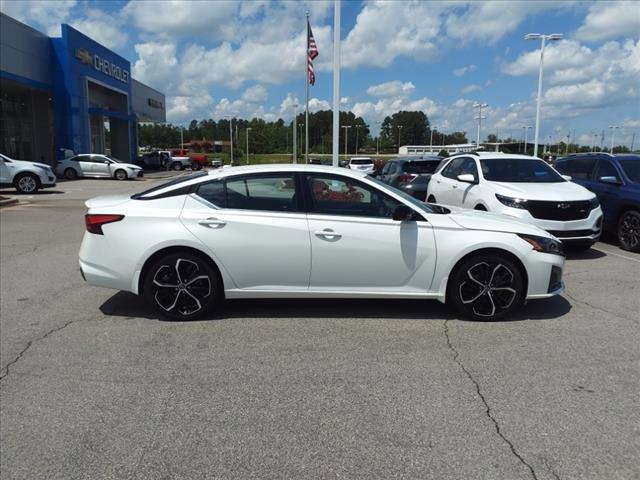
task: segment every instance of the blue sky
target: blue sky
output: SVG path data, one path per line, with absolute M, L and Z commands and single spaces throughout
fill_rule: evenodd
M 521 137 L 523 125 L 534 125 L 539 43 L 522 39 L 527 32 L 564 33 L 565 40 L 551 44 L 545 52 L 545 74 L 541 139 L 555 142 L 576 129 L 576 138 L 591 145 L 595 133 L 605 129 L 605 146 L 608 141 L 610 123 L 622 126 L 615 136 L 628 145 L 637 131 L 636 145 L 640 144 L 640 8 L 637 3 L 622 1 L 592 2 L 479 2 L 419 2 L 398 0 L 390 2 L 342 2 L 342 107 L 364 117 L 374 130 L 384 117 L 400 109 L 423 110 L 439 128 L 467 131 L 470 138 L 475 138 L 474 101 L 489 103 L 482 132 Z M 309 11 L 320 55 L 316 60 L 317 82 L 311 89 L 311 110 L 329 108 L 332 97 L 332 47 L 333 2 L 124 1 L 96 2 L 75 1 L 0 1 L 2 11 L 50 35 L 58 35 L 60 23 L 68 23 L 131 61 L 133 76 L 167 94 L 168 121 L 179 123 L 231 114 L 241 117 L 292 118 L 293 104 L 304 99 L 304 14 Z

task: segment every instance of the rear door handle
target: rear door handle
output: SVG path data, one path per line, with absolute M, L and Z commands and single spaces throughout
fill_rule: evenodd
M 332 230 L 333 229 L 325 228 L 327 229 L 315 231 L 314 234 L 319 237 L 323 237 L 330 240 L 331 239 L 338 239 L 342 237 L 342 235 Z
M 199 220 L 198 222 L 199 224 L 210 228 L 213 227 L 221 227 L 227 224 L 226 223 L 226 222 L 222 220 L 218 219 L 214 217 L 210 217 L 208 218 Z

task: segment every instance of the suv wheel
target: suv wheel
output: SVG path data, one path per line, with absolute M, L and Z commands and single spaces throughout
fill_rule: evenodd
M 430 195 L 427 201 L 429 203 L 437 203 L 435 197 L 432 195 Z
M 634 252 L 640 252 L 640 212 L 633 210 L 628 210 L 621 215 L 618 224 L 618 238 L 622 249 Z
M 192 320 L 200 317 L 220 302 L 222 295 L 222 284 L 219 273 L 209 262 L 197 255 L 187 252 L 179 252 L 164 256 L 155 261 L 146 274 L 143 287 L 143 294 L 147 302 L 154 307 L 159 314 L 173 320 Z
M 28 173 L 24 173 L 17 176 L 14 181 L 14 186 L 18 193 L 28 194 L 29 193 L 33 193 L 37 191 L 39 187 L 39 181 L 35 174 Z
M 511 259 L 494 254 L 479 254 L 464 260 L 456 269 L 450 279 L 447 291 L 447 300 L 456 310 L 463 317 L 474 320 L 498 320 L 506 318 L 515 312 L 523 305 L 525 296 L 525 282 L 520 269 Z

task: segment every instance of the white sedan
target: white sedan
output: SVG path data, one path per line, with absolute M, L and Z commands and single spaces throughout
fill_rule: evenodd
M 450 304 L 463 316 L 475 319 L 499 319 L 508 317 L 527 300 L 551 297 L 563 291 L 562 272 L 564 260 L 561 242 L 536 227 L 487 213 L 451 210 L 421 202 L 359 171 L 312 165 L 263 165 L 219 169 L 186 176 L 132 196 L 121 195 L 98 197 L 87 201 L 86 230 L 79 254 L 82 277 L 91 284 L 141 294 L 162 316 L 183 321 L 201 316 L 219 305 L 224 298 L 322 297 L 327 298 L 412 298 L 435 299 Z
M 54 173 L 49 165 L 35 162 L 12 159 L 4 155 L 0 154 L 0 187 L 14 187 L 20 193 L 33 193 L 42 188 L 52 187 L 56 187 L 56 178 Z
M 139 177 L 143 177 L 143 170 L 140 166 L 124 162 L 110 155 L 96 154 L 80 154 L 59 161 L 56 167 L 56 172 L 58 176 L 71 180 L 81 177 L 97 177 L 114 178 L 118 180 L 122 180 Z

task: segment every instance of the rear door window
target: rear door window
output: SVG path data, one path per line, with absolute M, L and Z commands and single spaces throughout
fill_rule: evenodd
M 231 178 L 226 180 L 226 208 L 249 210 L 264 210 L 282 212 L 291 212 L 298 211 L 295 178 L 293 174 L 268 174 L 270 175 L 248 176 Z

